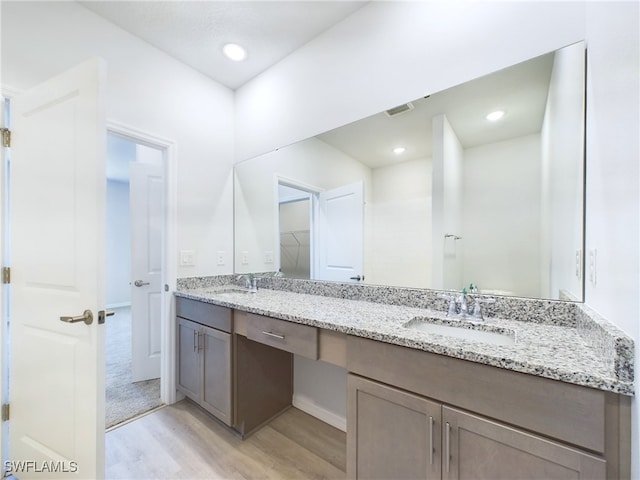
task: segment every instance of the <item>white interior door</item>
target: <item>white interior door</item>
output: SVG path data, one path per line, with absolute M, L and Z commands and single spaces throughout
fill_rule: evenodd
M 104 476 L 104 327 L 99 320 L 99 309 L 104 308 L 105 248 L 104 238 L 106 185 L 105 172 L 106 129 L 102 100 L 105 70 L 104 62 L 94 58 L 12 100 L 11 208 L 10 213 L 12 280 L 10 290 L 11 355 L 10 362 L 10 392 L 11 412 L 8 468 L 19 478 L 100 478 Z M 60 317 L 80 317 L 86 311 L 93 313 L 92 321 L 63 322 Z
M 162 167 L 152 164 L 136 162 L 130 164 L 130 193 L 132 281 L 132 380 L 136 382 L 160 377 L 162 274 L 162 240 L 163 198 L 164 185 Z
M 364 248 L 364 189 L 363 182 L 358 182 L 319 193 L 319 201 L 317 229 L 317 243 L 318 265 L 314 278 L 320 280 L 329 280 L 347 282 L 358 282 L 364 280 L 363 266 Z

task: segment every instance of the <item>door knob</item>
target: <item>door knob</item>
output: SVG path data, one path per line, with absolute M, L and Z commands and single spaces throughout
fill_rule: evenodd
M 89 326 L 93 321 L 93 316 L 92 311 L 87 309 L 83 313 L 82 315 L 76 316 L 60 316 L 60 320 L 67 323 L 74 323 L 83 322 Z
M 149 282 L 145 282 L 142 280 L 136 280 L 134 283 L 134 284 L 136 287 L 140 287 L 151 284 Z

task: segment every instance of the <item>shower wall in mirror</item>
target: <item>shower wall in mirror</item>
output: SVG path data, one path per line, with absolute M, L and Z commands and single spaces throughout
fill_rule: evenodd
M 582 301 L 583 291 L 585 51 L 581 42 L 409 103 L 235 165 L 235 270 L 239 273 L 280 270 L 291 276 L 321 278 L 327 263 L 338 273 L 333 279 L 399 286 L 459 290 L 473 282 L 485 293 Z M 363 204 L 325 207 L 320 199 L 324 193 L 356 184 L 363 186 Z M 305 204 L 286 194 L 289 187 L 307 199 Z M 337 215 L 336 219 L 327 228 L 324 215 Z M 297 247 L 307 243 L 305 254 Z

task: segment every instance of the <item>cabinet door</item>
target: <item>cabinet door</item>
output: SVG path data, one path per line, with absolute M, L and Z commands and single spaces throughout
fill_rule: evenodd
M 180 391 L 193 400 L 199 402 L 201 394 L 202 376 L 201 363 L 199 351 L 199 333 L 201 328 L 198 324 L 182 318 L 178 317 L 178 351 L 177 374 L 177 386 Z
M 362 479 L 439 479 L 441 474 L 441 405 L 423 398 L 394 388 L 353 375 L 348 375 L 347 449 L 348 453 L 347 468 L 347 477 Z
M 231 395 L 232 390 L 231 379 L 231 335 L 208 327 L 202 327 L 203 337 L 203 345 L 201 345 L 203 357 L 203 375 L 204 379 L 202 400 L 201 405 L 229 426 L 232 422 Z
M 606 462 L 602 459 L 583 452 L 507 426 L 448 407 L 443 407 L 443 479 L 501 480 L 526 479 L 534 480 L 585 479 L 606 479 Z

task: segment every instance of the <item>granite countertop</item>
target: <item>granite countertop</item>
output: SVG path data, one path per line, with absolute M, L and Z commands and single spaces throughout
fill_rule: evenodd
M 175 295 L 222 306 L 398 345 L 574 384 L 632 396 L 634 389 L 633 380 L 625 379 L 616 374 L 611 362 L 601 356 L 575 326 L 566 326 L 498 318 L 491 318 L 465 326 L 484 330 L 501 332 L 516 338 L 514 345 L 496 345 L 419 331 L 405 326 L 417 317 L 427 317 L 436 323 L 461 322 L 447 317 L 445 313 L 429 309 L 277 290 L 260 289 L 255 293 L 224 287 L 180 288 Z

